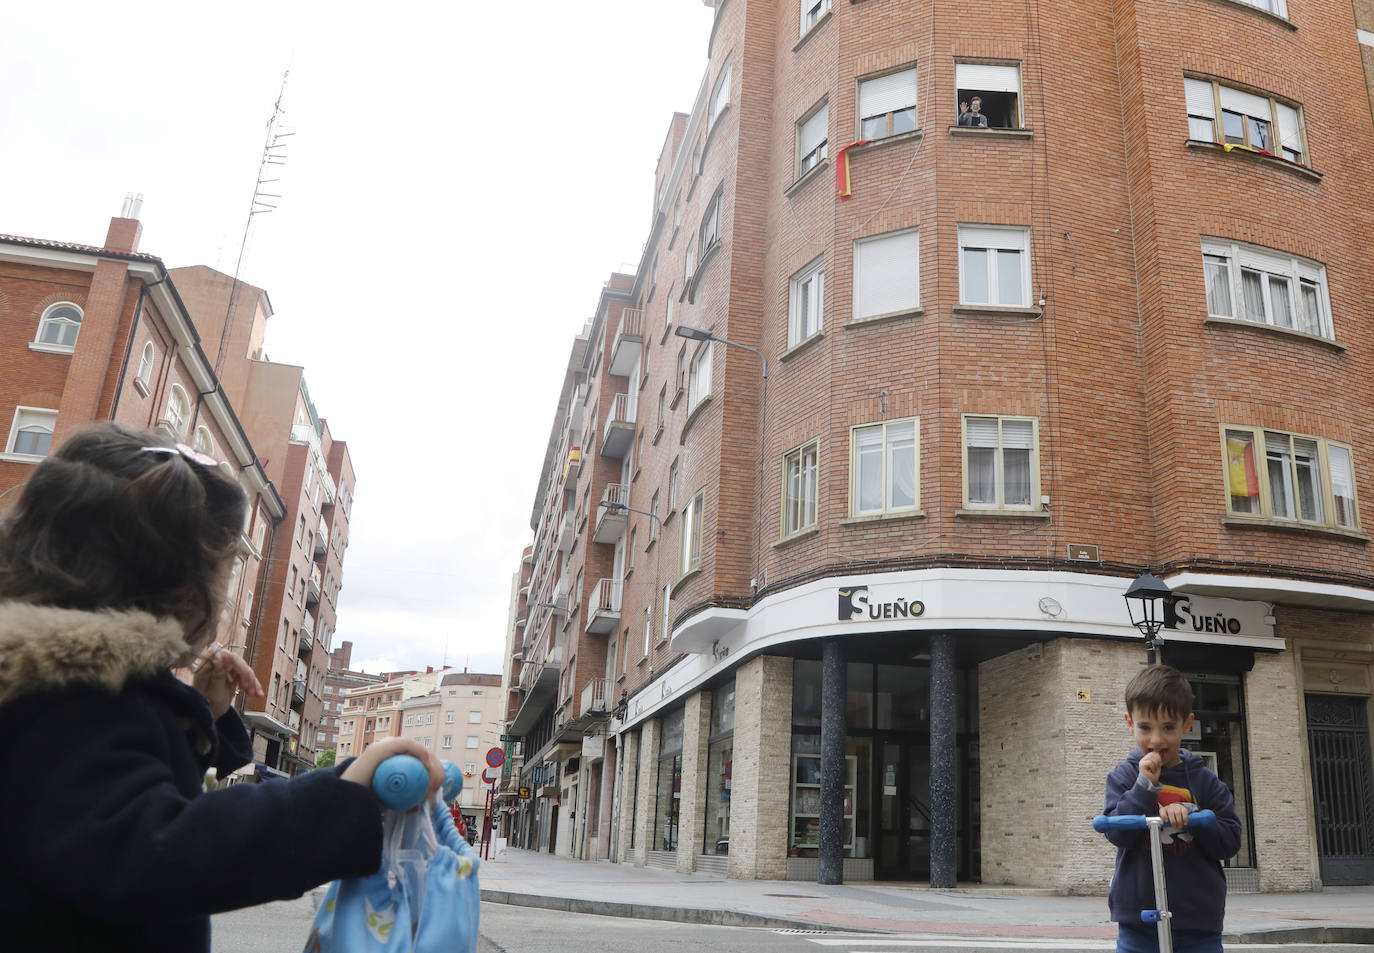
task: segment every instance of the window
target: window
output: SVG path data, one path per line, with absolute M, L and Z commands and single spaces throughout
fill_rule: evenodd
M 1228 425 L 1222 428 L 1226 464 L 1229 514 L 1321 526 L 1355 528 L 1359 526 L 1350 446 L 1323 439 L 1247 427 Z M 1257 450 L 1261 445 L 1264 449 L 1264 466 L 1259 466 Z
M 1029 230 L 1024 228 L 960 225 L 958 230 L 960 247 L 960 300 L 962 304 L 1029 307 L 1030 268 L 1029 257 Z
M 828 157 L 828 101 L 824 101 L 797 123 L 796 135 L 798 160 L 795 174 L 797 178 L 816 166 Z
M 704 505 L 704 490 L 698 492 L 683 510 L 680 531 L 680 553 L 679 574 L 684 575 L 689 572 L 700 568 L 702 540 L 702 512 Z
M 177 436 L 184 438 L 189 414 L 189 402 L 185 391 L 177 384 L 172 384 L 167 407 L 165 421 Z
M 465 746 L 469 749 L 476 749 L 479 745 L 479 738 L 476 736 L 467 736 Z
M 803 36 L 818 23 L 823 16 L 831 10 L 831 0 L 801 0 L 801 19 L 800 32 Z
M 667 640 L 671 633 L 669 609 L 670 609 L 671 584 L 664 584 L 662 592 L 661 627 L 661 639 Z
M 453 735 L 442 735 L 441 746 L 444 748 L 451 748 Z
M 1038 464 L 1036 452 L 1036 420 L 1028 418 L 998 417 L 980 417 L 965 415 L 964 422 L 965 474 L 966 478 L 965 501 L 967 507 L 1032 510 L 1037 509 L 1038 479 Z
M 686 346 L 685 344 L 680 348 L 677 360 L 676 367 L 677 395 L 681 395 L 686 388 L 687 370 Z
M 669 513 L 676 509 L 677 503 L 677 491 L 679 471 L 679 461 L 675 458 L 670 465 L 668 480 L 668 488 L 667 509 Z
M 635 567 L 635 555 L 637 548 L 637 526 L 630 530 L 628 553 L 626 560 L 626 574 L 628 575 Z
M 482 720 L 481 710 L 469 710 L 468 723 L 473 724 L 480 724 Z
M 784 455 L 784 466 L 783 535 L 787 536 L 815 526 L 817 521 L 817 472 L 818 444 L 814 442 Z
M 425 720 L 426 724 L 434 724 L 434 712 L 430 712 L 426 713 Z
M 720 209 L 723 190 L 718 190 L 712 198 L 703 217 L 700 233 L 700 249 L 703 259 L 706 254 L 720 239 Z
M 858 95 L 861 139 L 876 139 L 916 130 L 917 79 L 915 66 L 907 69 L 874 77 L 860 81 Z
M 824 261 L 821 257 L 808 265 L 790 280 L 788 347 L 794 347 L 821 331 L 823 322 Z
M 1330 313 L 1325 268 L 1318 263 L 1260 247 L 1205 237 L 1202 242 L 1207 310 L 1209 316 L 1237 319 L 1292 329 L 1327 338 L 1334 338 Z
M 1243 91 L 1211 80 L 1186 77 L 1185 87 L 1190 139 L 1218 143 L 1228 148 L 1239 147 L 1272 155 L 1299 164 L 1310 164 L 1305 149 L 1301 115 L 1298 107 L 1264 95 Z
M 253 590 L 249 589 L 245 594 L 243 606 L 242 621 L 244 625 L 250 624 L 251 618 L 251 612 L 253 601 Z
M 729 103 L 731 91 L 731 77 L 732 57 L 727 57 L 718 76 L 711 98 L 710 117 L 708 129 L 713 126 L 720 115 Z
M 917 508 L 918 417 L 853 428 L 851 432 L 851 514 L 858 516 L 908 511 Z
M 652 623 L 652 605 L 646 605 L 644 609 L 643 620 L 644 643 L 646 656 L 648 653 L 653 628 Z
M 666 299 L 664 336 L 671 330 L 673 322 L 673 315 L 675 303 L 674 297 L 675 287 L 670 287 Z
M 445 714 L 445 723 L 450 724 L 454 722 L 455 714 L 453 711 L 447 711 Z
M 209 431 L 209 429 L 202 425 L 197 427 L 193 444 L 193 448 L 199 452 L 211 456 L 215 456 L 215 451 L 213 439 Z
M 1240 0 L 1238 1 L 1246 4 L 1271 13 L 1280 17 L 1287 18 L 1287 13 L 1285 0 Z
M 466 762 L 464 765 L 464 770 L 465 774 L 470 775 L 474 774 L 476 771 L 476 766 L 474 762 Z
M 407 715 L 405 719 L 405 726 L 410 727 L 414 725 L 414 715 Z
M 689 240 L 685 253 L 685 280 L 690 282 L 695 272 L 696 262 L 696 256 L 694 242 Z
M 661 389 L 658 397 L 657 412 L 656 432 L 661 433 L 665 426 L 667 402 L 667 383 Z
M 956 85 L 960 112 L 956 121 L 961 126 L 1000 128 L 1019 128 L 1023 125 L 1020 113 L 1020 84 L 1019 65 L 976 63 L 956 63 Z M 962 112 L 966 103 L 969 107 L 969 113 Z M 980 121 L 969 117 L 983 117 Z M 975 99 L 978 110 L 974 111 Z
M 650 512 L 655 516 L 649 520 L 649 539 L 651 542 L 657 539 L 661 528 L 659 519 L 657 518 L 659 506 L 660 492 L 656 490 L 653 494 L 651 499 Z
M 19 406 L 14 416 L 6 447 L 6 453 L 38 458 L 46 456 L 49 452 L 57 417 L 57 411 L 30 407 Z
M 135 379 L 135 383 L 141 385 L 140 390 L 146 395 L 149 387 L 151 375 L 156 359 L 156 349 L 150 340 L 144 346 Z
M 83 311 L 72 302 L 61 302 L 49 306 L 42 314 L 38 328 L 35 343 L 55 349 L 67 351 L 74 349 L 83 319 Z
M 910 311 L 919 307 L 919 230 L 912 229 L 859 240 L 854 243 L 854 299 L 853 312 L 855 320 Z
M 701 401 L 710 395 L 712 371 L 712 350 L 710 341 L 702 341 L 697 349 L 691 361 L 689 382 L 688 409 L 689 413 L 699 405 Z

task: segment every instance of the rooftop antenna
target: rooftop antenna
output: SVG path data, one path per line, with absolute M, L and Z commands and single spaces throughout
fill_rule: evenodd
M 280 194 L 265 191 L 264 187 L 280 182 L 279 178 L 267 178 L 273 168 L 283 166 L 286 160 L 285 151 L 287 144 L 284 140 L 294 135 L 295 131 L 281 124 L 281 119 L 285 112 L 283 105 L 284 92 L 289 74 L 289 70 L 283 72 L 281 86 L 266 127 L 266 135 L 261 159 L 243 235 L 237 257 L 225 320 L 222 327 L 215 368 L 216 376 L 220 376 L 224 363 L 231 319 L 240 282 L 239 275 L 254 216 L 276 210 Z

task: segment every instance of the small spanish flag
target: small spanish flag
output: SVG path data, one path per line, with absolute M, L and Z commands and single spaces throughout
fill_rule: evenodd
M 863 145 L 874 140 L 870 139 L 863 139 L 852 143 L 839 150 L 836 159 L 836 184 L 842 201 L 848 199 L 851 195 L 850 162 L 848 153 L 850 149 Z
M 1252 441 L 1228 437 L 1226 441 L 1230 495 L 1235 496 L 1254 497 L 1259 495 L 1259 484 L 1254 454 L 1254 446 Z

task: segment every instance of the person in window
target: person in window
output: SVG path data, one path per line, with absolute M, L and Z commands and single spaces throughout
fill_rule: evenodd
M 975 96 L 968 102 L 961 102 L 958 126 L 970 127 L 987 128 L 989 124 L 986 116 L 981 113 L 981 97 Z
M 209 457 L 154 433 L 105 423 L 82 429 L 34 469 L 13 508 L 0 521 L 0 778 L 0 914 L 6 951 L 146 951 L 209 953 L 211 914 L 292 897 L 334 879 L 372 875 L 382 861 L 382 821 L 370 781 L 378 764 L 391 754 L 412 754 L 428 765 L 431 795 L 443 783 L 443 770 L 430 752 L 411 739 L 390 738 L 369 746 L 360 757 L 286 780 L 202 790 L 208 768 L 225 777 L 253 759 L 252 741 L 232 702 L 241 693 L 263 700 L 264 692 L 249 663 L 211 640 L 221 615 L 226 581 L 239 540 L 247 502 L 241 488 Z

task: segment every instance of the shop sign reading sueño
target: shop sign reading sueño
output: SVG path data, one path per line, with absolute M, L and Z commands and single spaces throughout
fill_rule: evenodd
M 924 603 L 916 599 L 899 596 L 894 599 L 885 601 L 870 601 L 869 586 L 855 585 L 838 589 L 838 620 L 845 621 L 866 618 L 875 620 L 917 618 L 925 612 Z
M 1165 600 L 1164 615 L 1164 628 L 1171 631 L 1221 635 L 1270 637 L 1274 636 L 1271 608 L 1268 603 L 1182 594 Z

